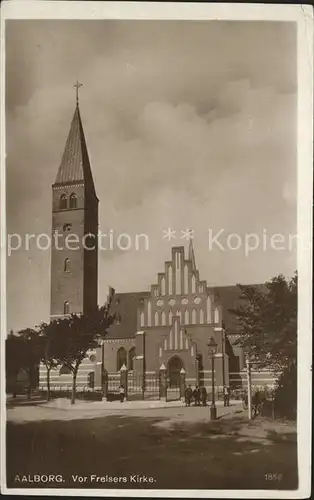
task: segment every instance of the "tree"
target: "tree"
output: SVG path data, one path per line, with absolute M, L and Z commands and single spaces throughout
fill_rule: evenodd
M 39 338 L 39 332 L 35 329 L 27 328 L 22 330 L 21 330 L 16 334 L 10 333 L 6 342 L 6 362 L 7 376 L 11 375 L 14 379 L 14 386 L 15 384 L 14 394 L 16 394 L 16 384 L 18 375 L 22 370 L 26 373 L 28 380 L 28 398 L 30 398 L 32 389 L 35 385 L 36 381 L 36 375 L 41 357 L 42 344 Z
M 297 275 L 290 279 L 286 279 L 283 275 L 278 275 L 267 282 L 262 286 L 248 286 L 238 285 L 241 292 L 240 297 L 242 304 L 230 311 L 236 316 L 239 327 L 239 338 L 237 342 L 249 356 L 251 360 L 257 359 L 262 365 L 272 368 L 275 373 L 280 373 L 284 369 L 296 363 L 297 353 Z
M 55 334 L 55 329 L 54 322 L 48 323 L 40 323 L 39 329 L 41 342 L 42 342 L 41 357 L 40 361 L 45 365 L 46 369 L 47 396 L 47 401 L 51 400 L 50 399 L 50 378 L 51 370 L 59 365 L 58 356 L 59 352 L 57 342 L 57 338 Z
M 79 367 L 86 356 L 88 351 L 99 346 L 100 341 L 106 334 L 108 328 L 114 320 L 114 316 L 109 314 L 111 299 L 108 304 L 97 309 L 90 314 L 80 315 L 72 314 L 71 316 L 59 319 L 51 324 L 51 328 L 53 332 L 53 358 L 55 362 L 64 366 L 68 367 L 72 374 L 72 387 L 71 404 L 75 404 L 76 392 L 76 380 Z
M 235 309 L 231 310 L 238 320 L 239 330 L 239 337 L 237 344 L 241 346 L 252 361 L 257 360 L 261 366 L 266 366 L 274 372 L 277 384 L 275 396 L 277 408 L 283 413 L 290 416 L 295 414 L 297 395 L 297 274 L 289 280 L 282 275 L 276 276 L 262 286 L 244 286 L 238 285 L 241 291 L 240 298 L 244 302 Z
M 17 392 L 17 379 L 20 372 L 23 368 L 22 358 L 21 351 L 21 340 L 19 336 L 15 335 L 12 330 L 7 337 L 6 340 L 5 352 L 6 356 L 6 373 L 7 387 L 7 391 L 11 391 L 11 388 L 13 393 L 13 397 L 15 397 Z

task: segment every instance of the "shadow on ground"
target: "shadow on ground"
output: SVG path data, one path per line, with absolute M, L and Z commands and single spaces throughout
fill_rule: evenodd
M 295 432 L 286 432 L 284 428 L 279 431 L 262 429 L 263 420 L 257 419 L 249 423 L 241 414 L 211 422 L 176 421 L 169 418 L 149 416 L 113 415 L 67 421 L 41 421 L 18 424 L 7 422 L 7 469 L 8 487 L 29 488 L 39 487 L 98 488 L 118 488 L 241 489 L 297 489 L 297 448 Z M 30 475 L 32 479 L 34 474 L 62 474 L 64 483 L 21 482 L 23 475 Z M 138 483 L 131 480 L 133 474 L 152 477 L 153 483 Z M 90 482 L 90 474 L 106 478 L 103 482 Z M 109 481 L 108 476 L 126 478 L 125 482 L 114 483 Z M 74 481 L 72 475 L 87 476 L 86 482 L 80 483 Z
M 6 402 L 7 409 L 11 409 L 17 407 L 27 407 L 40 406 L 47 403 L 46 399 L 40 396 L 33 397 L 30 399 L 28 399 L 24 397 L 19 396 L 15 398 L 8 398 Z

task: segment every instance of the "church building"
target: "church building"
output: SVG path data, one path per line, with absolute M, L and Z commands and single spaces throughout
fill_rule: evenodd
M 143 375 L 158 373 L 161 367 L 166 370 L 168 388 L 179 384 L 180 374 L 184 370 L 186 384 L 205 386 L 210 393 L 212 381 L 212 356 L 208 351 L 208 343 L 214 341 L 216 348 L 214 356 L 215 386 L 221 389 L 223 385 L 240 388 L 247 383 L 243 350 L 236 345 L 237 329 L 234 316 L 229 312 L 239 304 L 239 290 L 236 286 L 224 287 L 209 287 L 197 268 L 192 239 L 187 250 L 182 246 L 173 247 L 168 261 L 160 264 L 160 271 L 147 292 L 115 293 L 112 302 L 112 310 L 117 319 L 109 329 L 102 346 L 89 354 L 80 367 L 77 379 L 77 389 L 102 390 L 105 376 L 118 378 L 120 368 L 127 369 L 129 377 L 131 373 Z M 58 247 L 53 246 L 51 257 L 51 320 L 73 313 L 86 313 L 97 307 L 98 297 L 98 250 L 97 243 L 98 221 L 98 200 L 92 174 L 77 97 L 76 105 L 64 151 L 55 182 L 52 186 L 52 235 L 58 234 Z M 63 389 L 71 385 L 72 377 L 65 366 L 51 372 L 51 386 Z M 255 370 L 253 374 L 253 382 L 257 385 L 272 385 L 274 380 L 269 372 Z M 46 368 L 40 366 L 40 386 L 44 387 L 46 383 Z M 64 241 L 72 241 L 71 236 L 77 235 L 79 240 L 73 251 Z

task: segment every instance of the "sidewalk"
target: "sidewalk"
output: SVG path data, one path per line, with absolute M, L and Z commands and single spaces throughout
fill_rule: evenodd
M 42 408 L 59 409 L 68 411 L 83 410 L 81 409 L 93 411 L 97 409 L 102 410 L 127 410 L 171 408 L 179 408 L 185 407 L 185 403 L 180 400 L 167 401 L 159 400 L 149 400 L 125 401 L 122 403 L 115 401 L 110 402 L 106 401 L 76 401 L 74 405 L 70 405 L 70 400 L 65 398 L 60 398 L 41 405 Z M 237 401 L 230 401 L 229 411 L 231 412 L 240 407 L 242 408 L 241 402 Z M 217 401 L 216 404 L 217 408 L 223 407 L 223 401 Z M 206 406 L 210 409 L 210 401 Z M 194 405 L 190 406 L 194 408 Z

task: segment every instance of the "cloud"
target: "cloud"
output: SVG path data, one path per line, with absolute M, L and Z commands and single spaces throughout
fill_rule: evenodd
M 295 35 L 294 26 L 288 23 L 154 22 L 26 21 L 9 23 L 7 39 L 7 157 L 8 232 L 51 232 L 51 186 L 57 173 L 74 108 L 75 94 L 71 87 L 77 78 L 85 83 L 80 93 L 80 107 L 97 193 L 100 200 L 100 228 L 105 231 L 149 234 L 149 252 L 102 251 L 99 261 L 99 300 L 103 301 L 110 283 L 119 291 L 147 289 L 170 256 L 171 245 L 162 240 L 162 228 L 194 229 L 197 261 L 202 278 L 217 284 L 264 281 L 277 272 L 290 273 L 296 267 L 292 253 L 257 252 L 248 259 L 239 252 L 208 252 L 208 227 L 242 233 L 255 231 L 294 232 L 296 227 L 296 202 L 293 194 L 296 183 L 296 108 Z M 31 323 L 48 313 L 50 255 L 33 250 L 31 254 L 16 252 L 9 260 L 9 324 Z M 25 296 L 25 284 L 32 282 L 32 296 L 44 298 L 41 303 L 31 304 Z M 15 315 L 19 303 L 22 314 Z M 178 237 L 174 244 L 184 244 Z

